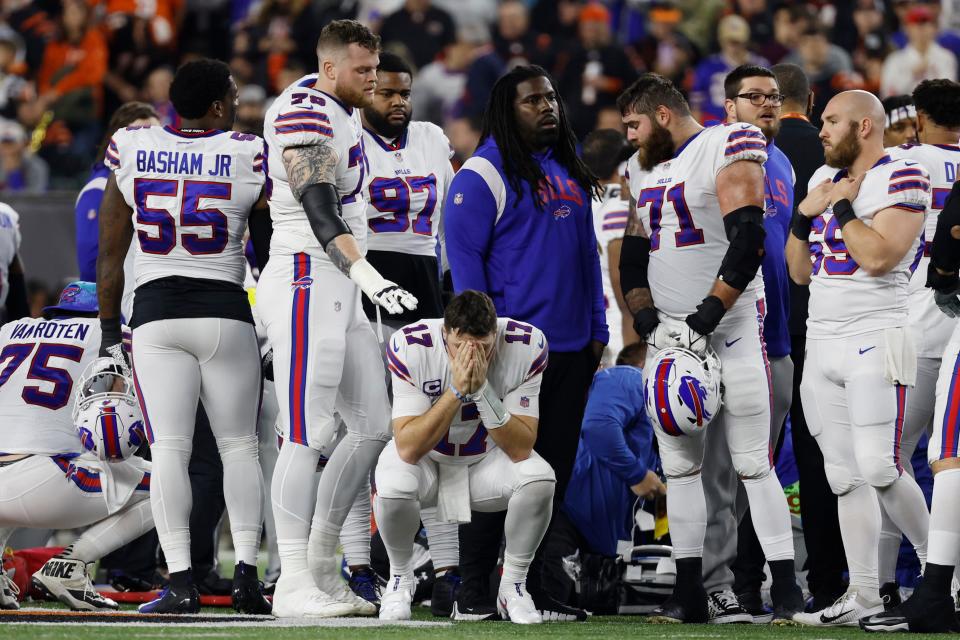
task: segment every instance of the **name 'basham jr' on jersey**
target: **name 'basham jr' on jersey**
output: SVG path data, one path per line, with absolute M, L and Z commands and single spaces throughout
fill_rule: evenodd
M 431 319 L 409 325 L 394 333 L 386 347 L 388 367 L 392 375 L 394 397 L 393 418 L 424 415 L 451 385 L 452 375 L 442 331 L 444 319 Z M 531 325 L 501 317 L 497 322 L 495 347 L 489 362 L 487 381 L 510 413 L 539 418 L 539 393 L 543 372 L 548 362 L 548 345 L 542 332 Z M 464 403 L 451 424 L 448 433 L 428 455 L 433 461 L 446 464 L 473 464 L 497 446 L 483 425 L 475 403 Z
M 757 127 L 742 122 L 704 128 L 678 148 L 673 158 L 655 165 L 649 172 L 636 170 L 637 164 L 634 159 L 628 164 L 631 196 L 635 199 L 637 213 L 650 240 L 649 279 L 653 301 L 658 311 L 679 320 L 694 312 L 713 286 L 729 244 L 717 193 L 718 173 L 737 161 L 753 161 L 762 165 L 767 160 L 766 139 Z M 724 317 L 723 321 L 746 314 L 756 315 L 756 300 L 763 290 L 762 275 L 759 270 L 755 278 Z

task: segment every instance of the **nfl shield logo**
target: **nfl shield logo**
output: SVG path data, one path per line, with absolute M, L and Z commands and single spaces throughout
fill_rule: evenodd
M 403 162 L 403 157 L 401 152 L 397 151 L 394 155 L 396 161 L 401 162 Z
M 525 408 L 529 408 L 529 398 L 525 396 L 521 396 L 520 401 L 520 403 L 521 407 Z
M 458 205 L 462 204 L 463 200 L 463 194 L 461 193 L 456 193 L 454 197 L 454 205 Z

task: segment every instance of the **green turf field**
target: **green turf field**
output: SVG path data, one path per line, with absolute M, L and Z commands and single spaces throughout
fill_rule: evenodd
M 0 639 L 59 640 L 137 640 L 141 638 L 191 638 L 281 640 L 374 640 L 407 638 L 428 639 L 446 638 L 488 640 L 494 639 L 615 640 L 639 637 L 662 639 L 693 640 L 734 638 L 748 640 L 842 640 L 868 637 L 856 628 L 777 627 L 753 625 L 655 625 L 645 623 L 643 617 L 597 617 L 585 623 L 553 623 L 534 626 L 520 626 L 502 622 L 462 623 L 425 627 L 373 626 L 351 627 L 269 627 L 252 622 L 244 626 L 218 626 L 214 623 L 187 626 L 91 625 L 81 624 L 57 625 L 35 624 L 0 624 Z M 437 620 L 421 609 L 414 614 L 416 620 L 433 622 Z M 909 634 L 903 638 L 944 638 L 948 636 Z M 376 624 L 371 619 L 357 624 Z

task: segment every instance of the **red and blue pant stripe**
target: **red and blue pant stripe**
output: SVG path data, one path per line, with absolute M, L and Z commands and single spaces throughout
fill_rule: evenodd
M 292 345 L 291 349 L 289 395 L 289 441 L 308 446 L 306 415 L 309 327 L 310 285 L 304 280 L 310 276 L 311 268 L 311 257 L 305 253 L 294 254 L 294 278 L 291 326 Z

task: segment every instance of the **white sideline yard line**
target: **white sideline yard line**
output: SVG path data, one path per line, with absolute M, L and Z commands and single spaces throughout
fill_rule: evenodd
M 192 623 L 122 622 L 53 622 L 33 620 L 21 623 L 11 622 L 5 624 L 20 624 L 34 626 L 96 627 L 173 628 L 213 629 L 222 628 L 248 628 L 252 626 L 259 628 L 380 628 L 394 626 L 413 628 L 435 628 L 452 627 L 454 623 L 446 622 L 414 621 L 403 621 L 381 622 L 375 619 L 369 620 L 346 618 L 333 618 L 329 619 L 304 620 L 296 619 L 279 619 L 271 620 L 253 619 L 247 621 L 218 622 L 214 620 Z M 209 637 L 213 634 L 201 634 Z

